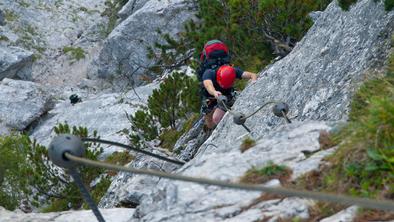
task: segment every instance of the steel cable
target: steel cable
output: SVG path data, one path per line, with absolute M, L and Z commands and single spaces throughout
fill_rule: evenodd
M 187 182 L 191 182 L 206 185 L 210 185 L 233 189 L 252 191 L 259 191 L 290 197 L 295 197 L 308 198 L 317 200 L 347 205 L 355 205 L 366 208 L 389 211 L 394 211 L 394 202 L 383 200 L 376 200 L 339 195 L 310 191 L 302 191 L 293 189 L 278 187 L 275 188 L 256 185 L 233 183 L 209 179 L 192 177 L 167 173 L 159 171 L 142 169 L 138 169 L 115 165 L 91 160 L 75 156 L 65 152 L 64 156 L 70 161 L 89 166 L 103 168 L 111 170 L 128 172 L 133 173 L 160 177 L 175 180 Z
M 82 180 L 79 173 L 75 168 L 71 168 L 68 172 L 72 177 L 73 178 L 75 183 L 79 189 L 83 197 L 93 212 L 99 222 L 105 222 L 105 221 L 96 204 L 92 198 L 89 192 L 82 181 Z
M 185 163 L 185 162 L 168 158 L 151 152 L 136 148 L 133 147 L 128 145 L 116 142 L 105 140 L 93 138 L 81 138 L 82 141 L 87 142 L 95 142 L 100 143 L 117 146 L 131 150 L 151 156 L 156 158 L 179 165 L 184 165 Z

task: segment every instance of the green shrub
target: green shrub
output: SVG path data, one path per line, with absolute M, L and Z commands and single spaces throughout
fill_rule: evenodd
M 394 193 L 394 80 L 394 74 L 393 61 L 394 55 L 392 55 L 389 61 L 387 73 L 385 76 L 370 80 L 363 84 L 353 97 L 351 105 L 350 118 L 349 123 L 338 132 L 333 135 L 335 142 L 339 144 L 338 150 L 331 156 L 327 160 L 330 164 L 323 166 L 320 172 L 315 172 L 305 175 L 297 181 L 298 187 L 311 190 L 340 193 L 345 193 L 357 196 L 380 198 L 393 199 Z
M 18 19 L 19 17 L 14 11 L 6 9 L 4 9 L 4 17 L 6 21 L 11 22 L 12 22 Z
M 5 35 L 0 35 L 0 41 L 9 41 L 8 37 L 4 36 Z
M 142 146 L 141 142 L 144 140 L 149 141 L 155 139 L 159 134 L 163 145 L 171 150 L 170 146 L 172 146 L 183 132 L 177 132 L 176 125 L 179 120 L 187 118 L 190 113 L 195 113 L 199 112 L 200 104 L 199 87 L 196 80 L 184 74 L 185 73 L 174 72 L 160 85 L 159 89 L 154 90 L 152 94 L 148 99 L 148 109 L 142 110 L 138 110 L 133 116 L 128 116 L 133 133 L 129 136 L 131 143 L 141 148 Z M 158 128 L 158 124 L 166 130 L 159 132 Z
M 163 130 L 159 136 L 159 138 L 161 142 L 161 147 L 165 148 L 171 151 L 173 151 L 174 146 L 179 138 L 185 133 L 189 131 L 193 126 L 193 124 L 197 121 L 199 117 L 197 113 L 193 113 L 187 120 L 183 125 L 183 126 L 181 130 L 171 129 L 167 129 Z M 181 150 L 177 151 L 180 152 L 180 151 Z
M 78 61 L 85 58 L 85 51 L 80 47 L 75 47 L 67 46 L 63 48 L 63 52 L 70 55 L 73 60 Z
M 369 83 L 380 86 L 378 91 L 370 90 L 372 94 L 368 95 L 359 103 L 355 102 L 353 107 L 357 107 L 356 104 L 368 103 L 363 107 L 359 106 L 361 110 L 351 111 L 352 121 L 338 134 L 338 140 L 342 141 L 340 148 L 334 156 L 330 160 L 336 165 L 326 177 L 328 182 L 327 186 L 344 189 L 351 194 L 368 197 L 377 195 L 383 191 L 389 196 L 394 194 L 394 105 L 393 101 L 394 97 L 394 75 L 390 75 L 383 79 L 377 80 L 373 80 L 365 84 L 367 87 Z M 387 92 L 386 95 L 381 93 Z
M 270 161 L 267 165 L 259 169 L 255 168 L 253 168 L 247 171 L 240 181 L 244 183 L 257 184 L 261 184 L 269 181 L 273 179 L 278 179 L 283 183 L 287 181 L 290 177 L 292 173 L 292 172 L 288 167 L 281 165 L 277 165 L 271 162 Z
M 316 1 L 310 0 L 293 0 L 289 1 L 281 0 L 223 0 L 219 1 L 205 0 L 196 1 L 198 8 L 198 12 L 197 16 L 201 22 L 195 23 L 192 21 L 185 25 L 185 31 L 178 36 L 178 40 L 174 40 L 164 33 L 163 38 L 166 44 L 156 44 L 156 49 L 150 49 L 150 55 L 158 60 L 156 68 L 173 66 L 178 67 L 186 64 L 196 67 L 196 63 L 192 61 L 199 60 L 200 53 L 203 46 L 208 40 L 215 39 L 219 39 L 225 42 L 229 46 L 232 57 L 232 61 L 235 65 L 243 67 L 248 70 L 258 72 L 274 58 L 274 54 L 282 56 L 286 55 L 291 49 L 303 36 L 313 23 L 308 16 L 309 12 L 323 9 L 332 1 L 326 0 L 320 0 Z M 195 49 L 193 57 L 194 60 L 190 60 L 191 57 L 189 53 L 191 49 Z
M 385 7 L 386 11 L 391 11 L 394 7 L 394 0 L 385 0 L 384 3 L 385 3 Z
M 188 112 L 198 112 L 200 107 L 199 100 L 199 93 L 198 83 L 194 80 L 183 73 L 176 72 L 171 75 L 161 84 L 159 89 L 154 90 L 152 96 L 149 97 L 148 102 L 148 107 L 150 112 L 158 121 L 162 127 L 170 127 L 174 130 L 176 127 L 176 121 L 181 118 L 184 118 Z
M 125 165 L 131 162 L 134 158 L 133 154 L 132 156 L 128 151 L 124 151 L 122 152 L 116 152 L 112 153 L 108 158 L 107 156 L 106 162 L 107 162 L 111 164 L 120 165 Z
M 166 129 L 160 134 L 159 138 L 161 142 L 160 146 L 169 150 L 172 151 L 175 144 L 178 139 L 178 138 L 183 134 L 175 129 Z
M 158 130 L 154 120 L 154 117 L 148 112 L 143 110 L 139 110 L 132 116 L 128 117 L 130 121 L 132 124 L 132 130 L 139 133 L 144 139 L 149 140 L 147 141 L 152 140 L 158 136 Z
M 159 89 L 154 90 L 148 101 L 148 109 L 143 110 L 139 110 L 133 115 L 128 117 L 131 124 L 131 128 L 133 132 L 129 137 L 131 143 L 141 148 L 143 140 L 149 141 L 159 137 L 162 147 L 172 150 L 173 146 L 178 138 L 184 133 L 192 127 L 192 125 L 198 116 L 194 114 L 190 115 L 190 114 L 199 112 L 200 107 L 199 88 L 197 81 L 183 73 L 175 72 L 170 76 L 161 84 Z M 176 125 L 180 119 L 188 119 L 180 131 L 176 130 Z M 157 125 L 158 122 L 165 129 L 159 132 Z
M 0 137 L 0 204 L 10 210 L 15 209 L 22 199 L 26 199 L 37 207 L 42 206 L 42 204 L 49 204 L 45 211 L 56 211 L 67 210 L 71 207 L 77 209 L 82 206 L 83 200 L 76 185 L 71 181 L 70 176 L 52 164 L 48 157 L 48 153 L 46 148 L 33 141 L 26 135 L 15 134 L 10 136 Z M 88 130 L 83 127 L 71 127 L 66 124 L 60 124 L 53 129 L 58 134 L 65 133 L 69 133 L 83 137 L 88 137 Z M 105 171 L 98 168 L 89 168 L 82 166 L 79 169 L 83 182 L 87 185 Z M 97 160 L 98 156 L 102 153 L 102 149 L 93 143 L 86 143 L 87 149 L 85 156 L 90 159 Z M 93 132 L 92 137 L 97 138 L 97 132 Z M 42 201 L 41 197 L 46 197 L 46 201 Z M 93 192 L 96 188 L 88 188 Z
M 101 16 L 105 16 L 108 17 L 108 21 L 103 31 L 104 37 L 108 36 L 116 26 L 117 21 L 119 17 L 118 18 L 118 13 L 122 8 L 128 1 L 129 0 L 106 0 L 105 3 L 106 8 L 105 9 L 102 13 Z
M 342 9 L 347 11 L 348 9 L 349 11 L 350 6 L 358 1 L 356 0 L 338 0 L 338 3 L 339 5 Z

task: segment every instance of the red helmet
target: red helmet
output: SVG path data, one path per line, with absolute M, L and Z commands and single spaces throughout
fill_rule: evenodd
M 222 65 L 217 71 L 216 75 L 216 79 L 221 88 L 226 89 L 231 88 L 233 85 L 235 81 L 236 76 L 236 72 L 234 68 L 232 66 L 226 65 Z

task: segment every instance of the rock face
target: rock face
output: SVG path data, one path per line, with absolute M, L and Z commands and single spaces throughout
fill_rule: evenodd
M 167 0 L 163 1 L 155 0 L 150 0 L 144 4 L 144 6 L 135 12 L 115 28 L 106 41 L 98 57 L 93 63 L 89 77 L 94 78 L 105 78 L 114 77 L 118 78 L 128 76 L 132 78 L 135 84 L 141 83 L 141 75 L 145 69 L 143 68 L 148 66 L 153 62 L 147 58 L 147 47 L 152 45 L 161 39 L 157 31 L 159 29 L 164 33 L 168 33 L 173 37 L 182 30 L 185 21 L 191 19 L 194 13 L 190 8 L 192 3 L 185 0 Z M 144 1 L 129 1 L 138 3 L 142 5 Z
M 334 148 L 320 151 L 320 145 L 318 141 L 320 131 L 331 129 L 331 123 L 319 122 L 305 122 L 282 126 L 268 134 L 256 142 L 256 146 L 242 153 L 237 145 L 242 138 L 233 141 L 233 145 L 223 146 L 212 141 L 217 146 L 211 146 L 203 153 L 199 152 L 196 157 L 179 170 L 178 173 L 190 176 L 237 182 L 242 175 L 253 166 L 261 167 L 272 161 L 277 164 L 289 166 L 293 171 L 292 177 L 294 179 L 305 173 L 317 168 L 323 158 L 333 152 Z M 238 216 L 246 217 L 240 214 L 252 214 L 249 210 L 253 211 L 253 218 L 245 221 L 254 221 L 270 216 L 291 218 L 300 215 L 304 218 L 308 218 L 308 202 L 297 198 L 276 199 L 266 202 L 262 202 L 261 205 L 256 204 L 245 210 L 256 199 L 262 194 L 258 192 L 250 192 L 231 190 L 209 186 L 204 186 L 188 183 L 163 180 L 158 185 L 157 191 L 150 196 L 143 199 L 142 203 L 138 208 L 137 215 L 144 221 L 220 221 Z M 305 151 L 315 153 L 309 157 L 304 156 Z
M 320 130 L 330 130 L 332 124 L 323 121 L 346 120 L 351 95 L 364 78 L 365 73 L 369 70 L 381 66 L 387 56 L 390 45 L 390 40 L 394 27 L 394 11 L 386 12 L 382 3 L 371 0 L 361 0 L 347 12 L 343 11 L 333 1 L 317 19 L 314 25 L 288 56 L 263 70 L 257 82 L 243 91 L 234 106 L 234 110 L 248 114 L 269 100 L 284 101 L 290 105 L 290 117 L 296 117 L 293 124 L 285 125 L 284 120 L 274 116 L 269 108 L 264 109 L 246 121 L 246 125 L 253 131 L 249 136 L 257 141 L 257 145 L 241 154 L 239 147 L 247 132 L 240 126 L 234 125 L 231 115 L 227 114 L 210 137 L 200 148 L 195 157 L 176 172 L 185 175 L 231 181 L 236 181 L 251 167 L 265 165 L 268 161 L 289 166 L 293 171 L 292 179 L 318 167 L 323 157 L 332 153 L 334 149 L 319 151 L 318 134 Z M 206 186 L 164 180 L 159 182 L 155 192 L 144 198 L 135 215 L 141 221 L 255 221 L 271 217 L 270 221 L 275 221 L 279 218 L 308 217 L 308 202 L 295 198 L 286 198 L 282 200 L 269 200 L 250 207 L 253 200 L 259 197 L 259 193 L 235 191 Z M 302 151 L 313 152 L 313 155 L 307 158 Z M 311 123 L 310 120 L 319 120 Z
M 7 78 L 13 78 L 15 77 L 23 79 L 31 79 L 32 67 L 32 63 L 33 63 L 32 59 L 33 53 L 22 49 L 17 47 L 6 47 L 0 45 L 0 80 Z
M 0 123 L 0 136 L 9 135 L 10 133 L 10 132 L 9 128 L 4 125 L 2 124 L 4 123 Z
M 6 24 L 5 22 L 4 13 L 1 9 L 0 12 L 0 26 L 2 26 Z
M 359 208 L 354 206 L 346 209 L 328 218 L 321 220 L 321 222 L 350 222 L 354 221 L 354 219 L 356 215 Z
M 33 213 L 27 214 L 16 212 L 12 212 L 8 211 L 1 207 L 0 208 L 0 221 L 5 222 L 24 222 L 28 221 L 33 222 L 71 222 L 69 221 L 78 222 L 96 222 L 97 220 L 93 213 L 89 210 L 79 211 L 73 211 L 50 213 Z M 104 218 L 108 222 L 132 222 L 131 218 L 134 211 L 134 209 L 129 209 L 122 208 L 118 209 L 102 209 L 100 210 Z
M 118 13 L 118 16 L 123 20 L 130 16 L 135 12 L 144 6 L 149 0 L 129 0 L 124 6 Z
M 45 113 L 52 107 L 52 98 L 41 86 L 36 83 L 18 80 L 7 79 L 3 79 L 0 84 L 0 121 L 8 127 L 18 130 L 23 130 L 27 128 L 31 123 L 41 117 Z
M 188 161 L 192 159 L 197 152 L 199 147 L 202 145 L 209 135 L 203 130 L 204 123 L 204 119 L 200 118 L 194 125 L 190 130 L 180 137 L 174 146 L 174 153 L 179 153 L 178 158 L 183 160 L 184 161 Z
M 109 208 L 122 206 L 135 207 L 139 205 L 142 198 L 151 194 L 157 184 L 161 179 L 156 177 L 151 177 L 143 175 L 134 175 L 130 173 L 120 172 L 113 180 L 105 196 L 100 200 L 99 207 L 105 208 Z M 165 162 L 148 156 L 139 154 L 135 158 L 130 165 L 130 167 L 140 169 L 149 169 L 167 172 L 172 172 L 180 167 L 174 164 Z M 156 150 L 150 150 L 153 152 L 162 156 L 166 156 L 166 155 Z
M 58 104 L 54 109 L 50 111 L 45 119 L 41 121 L 32 133 L 31 136 L 36 139 L 43 145 L 49 145 L 51 138 L 54 134 L 53 127 L 59 123 L 63 123 L 67 122 L 70 126 L 83 126 L 88 128 L 89 132 L 96 130 L 102 139 L 111 140 L 119 142 L 128 143 L 127 135 L 126 134 L 130 127 L 130 123 L 126 117 L 126 113 L 131 115 L 145 103 L 150 94 L 158 85 L 156 82 L 136 89 L 137 94 L 132 90 L 125 94 L 112 93 L 108 94 L 104 94 L 86 98 L 82 98 L 82 102 L 72 105 L 68 100 Z M 108 154 L 120 149 L 116 147 L 112 147 L 108 149 L 104 149 L 104 154 Z
M 100 42 L 105 38 L 106 20 L 101 15 L 105 8 L 104 4 L 105 0 L 66 0 L 53 1 L 47 0 L 33 0 L 25 1 L 1 0 L 1 6 L 3 11 L 7 13 L 5 26 L 0 26 L 0 36 L 6 36 L 5 40 L 0 41 L 0 44 L 4 45 L 21 47 L 34 53 L 34 61 L 30 78 L 36 82 L 53 87 L 68 85 L 75 85 L 82 79 L 87 77 L 87 70 L 92 58 L 92 54 L 95 54 L 100 46 Z

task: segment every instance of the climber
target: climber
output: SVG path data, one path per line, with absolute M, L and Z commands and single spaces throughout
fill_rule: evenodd
M 202 111 L 205 115 L 205 123 L 207 128 L 211 129 L 215 127 L 220 121 L 223 117 L 226 111 L 226 109 L 222 103 L 218 103 L 217 99 L 221 96 L 225 96 L 227 101 L 226 102 L 226 107 L 231 107 L 235 101 L 233 84 L 234 84 L 236 78 L 241 79 L 251 79 L 253 83 L 256 81 L 257 77 L 255 73 L 244 71 L 239 68 L 228 65 L 223 65 L 216 70 L 212 69 L 207 69 L 204 73 L 202 78 L 204 87 L 203 94 L 203 98 Z
M 218 40 L 212 40 L 205 45 L 201 57 L 201 65 L 197 73 L 202 86 L 202 106 L 201 111 L 205 117 L 205 124 L 208 129 L 213 129 L 220 121 L 223 117 L 226 111 L 226 109 L 221 102 L 217 102 L 220 96 L 226 96 L 226 106 L 231 107 L 235 101 L 234 94 L 235 92 L 233 86 L 236 78 L 241 79 L 249 79 L 253 82 L 255 82 L 257 78 L 256 74 L 251 72 L 245 71 L 237 67 L 230 66 L 230 60 L 228 52 L 228 48 L 225 44 Z

